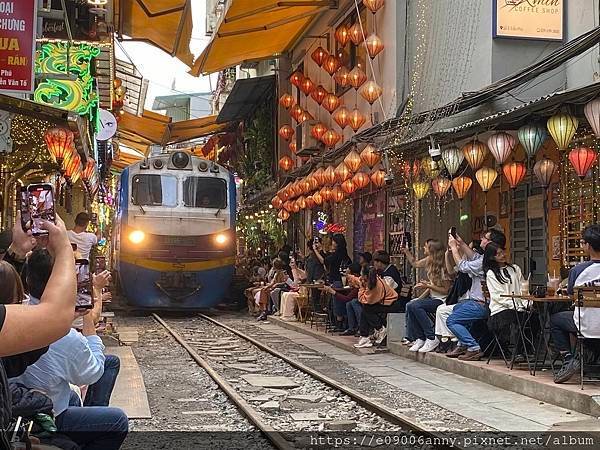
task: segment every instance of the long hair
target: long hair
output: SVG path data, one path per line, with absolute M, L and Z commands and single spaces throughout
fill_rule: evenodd
M 484 274 L 491 270 L 494 274 L 498 282 L 505 284 L 511 281 L 511 277 L 508 271 L 504 270 L 495 259 L 497 255 L 498 251 L 503 248 L 494 242 L 490 242 L 486 247 L 484 253 L 483 266 L 483 270 Z M 509 263 L 507 266 L 512 267 Z
M 447 278 L 445 263 L 445 251 L 446 249 L 444 245 L 440 240 L 434 239 L 429 239 L 427 242 L 429 255 L 428 255 L 426 263 L 426 271 L 429 281 L 437 286 L 443 286 Z
M 21 279 L 19 275 L 12 265 L 4 261 L 0 261 L 0 304 L 8 304 L 21 303 L 24 297 L 24 288 Z
M 377 274 L 377 270 L 373 267 L 363 267 L 361 273 L 361 275 L 367 277 L 367 286 L 369 290 L 371 290 L 375 288 L 377 284 L 378 275 Z
M 337 245 L 336 253 L 342 255 L 344 260 L 349 260 L 350 258 L 348 254 L 347 245 L 346 239 L 345 239 L 344 235 L 340 233 L 335 233 L 337 234 L 333 234 L 332 238 L 331 238 Z

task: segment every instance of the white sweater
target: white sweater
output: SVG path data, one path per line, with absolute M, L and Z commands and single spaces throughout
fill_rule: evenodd
M 500 269 L 507 280 L 508 278 L 505 274 L 511 275 L 507 283 L 500 283 L 496 278 L 495 274 L 490 269 L 486 274 L 486 282 L 490 297 L 490 313 L 492 316 L 504 310 L 514 309 L 516 303 L 518 310 L 525 309 L 527 302 L 516 298 L 514 299 L 515 305 L 512 298 L 502 297 L 502 295 L 521 294 L 521 285 L 524 280 L 521 270 L 517 264 Z

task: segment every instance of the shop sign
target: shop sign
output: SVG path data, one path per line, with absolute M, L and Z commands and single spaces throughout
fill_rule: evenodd
M 37 0 L 15 0 L 13 1 L 0 1 L 0 91 L 24 93 L 32 93 L 35 87 L 34 66 L 35 49 Z
M 566 0 L 493 0 L 494 4 L 493 16 L 493 37 L 498 38 L 509 38 L 560 41 L 564 40 L 565 18 L 565 8 Z

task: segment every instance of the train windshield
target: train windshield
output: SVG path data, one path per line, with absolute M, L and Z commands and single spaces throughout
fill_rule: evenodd
M 132 182 L 132 202 L 134 205 L 147 206 L 160 206 L 175 207 L 177 204 L 177 177 L 169 175 L 144 174 L 134 176 Z
M 225 180 L 218 178 L 196 177 L 187 177 L 183 183 L 183 199 L 186 207 L 194 207 L 218 209 L 223 209 L 227 207 L 227 184 Z

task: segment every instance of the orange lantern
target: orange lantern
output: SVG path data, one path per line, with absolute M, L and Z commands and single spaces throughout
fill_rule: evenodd
M 353 149 L 344 159 L 345 164 L 352 172 L 353 173 L 357 172 L 362 164 L 361 158 L 359 154 Z
M 382 187 L 385 183 L 385 178 L 386 174 L 385 171 L 381 170 L 376 170 L 372 172 L 371 177 L 371 182 L 377 187 Z
M 346 87 L 350 85 L 349 75 L 350 71 L 344 66 L 341 66 L 336 72 L 334 75 L 334 79 L 337 84 L 342 87 Z
M 328 129 L 323 123 L 320 122 L 316 124 L 311 128 L 311 134 L 315 139 L 320 140 L 325 133 Z
M 342 63 L 341 63 L 340 59 L 333 55 L 329 55 L 325 60 L 322 67 L 331 76 L 333 76 L 337 70 L 341 67 Z
M 320 192 L 315 192 L 312 196 L 313 202 L 314 200 L 315 205 L 321 205 L 323 202 L 323 198 Z
M 331 198 L 334 202 L 338 203 L 344 200 L 346 196 L 344 192 L 340 187 L 341 186 L 336 185 L 333 189 L 331 194 Z
M 315 63 L 319 66 L 323 66 L 322 65 L 325 60 L 329 55 L 329 53 L 324 49 L 320 46 L 312 52 L 311 57 Z
M 301 180 L 297 180 L 293 183 L 292 188 L 294 193 L 294 197 L 298 197 L 303 194 L 303 187 L 300 181 Z
M 357 187 L 351 179 L 348 179 L 341 184 L 341 188 L 347 195 L 351 195 L 352 193 L 356 191 Z
M 585 178 L 587 174 L 594 164 L 597 158 L 597 153 L 590 148 L 584 147 L 578 147 L 571 150 L 568 156 L 571 163 L 574 168 L 576 173 L 581 180 Z
M 327 202 L 332 200 L 332 190 L 329 186 L 325 186 L 320 190 L 320 194 L 323 199 L 324 202 Z
M 359 22 L 358 21 L 352 25 L 349 29 L 349 34 L 350 38 L 354 45 L 358 46 L 359 45 L 364 41 L 364 36 L 362 28 Z
M 281 200 L 279 196 L 275 196 L 271 201 L 272 206 L 277 209 L 281 209 L 283 205 L 283 201 Z
M 336 177 L 335 170 L 333 166 L 329 166 L 325 169 L 324 174 L 324 183 L 327 185 L 332 185 L 335 183 Z
M 381 39 L 377 35 L 373 33 L 365 39 L 365 44 L 367 48 L 368 53 L 371 59 L 373 59 L 384 49 L 384 45 Z
M 290 214 L 287 210 L 283 209 L 281 210 L 280 210 L 277 217 L 283 221 L 287 221 L 289 219 L 290 215 Z
M 288 146 L 290 150 L 293 154 L 296 154 L 297 150 L 297 143 L 295 141 L 291 141 Z
M 359 130 L 365 123 L 367 119 L 365 115 L 361 113 L 359 109 L 356 106 L 350 113 L 348 120 L 348 122 L 351 127 L 355 132 Z
M 71 151 L 73 144 L 74 135 L 70 130 L 63 128 L 59 128 L 50 128 L 44 133 L 44 138 L 50 154 L 52 158 L 58 165 L 62 167 L 62 164 L 65 158 Z
M 314 191 L 318 189 L 319 188 L 319 184 L 314 175 L 310 175 L 306 177 L 309 184 L 309 188 L 308 191 Z
M 296 202 L 301 210 L 306 208 L 306 200 L 304 196 L 300 196 L 296 201 Z
M 374 14 L 384 5 L 385 1 L 386 0 L 363 0 L 363 4 Z
M 503 165 L 503 172 L 511 188 L 511 189 L 515 189 L 519 183 L 523 180 L 526 174 L 527 170 L 525 164 L 518 162 L 511 162 Z
M 328 93 L 323 100 L 322 105 L 330 114 L 334 111 L 339 107 L 341 102 L 340 98 L 335 95 L 336 94 Z
M 348 125 L 349 116 L 349 112 L 347 108 L 344 106 L 342 106 L 338 108 L 337 109 L 333 115 L 333 118 L 335 122 L 339 125 L 342 130 Z
M 294 186 L 295 188 L 295 182 L 293 183 L 287 183 L 289 184 L 285 188 L 289 199 L 293 198 L 295 195 Z
M 360 155 L 362 161 L 370 168 L 372 168 L 379 163 L 381 159 L 381 155 L 377 151 L 375 147 L 370 144 L 368 144 L 362 151 Z
M 286 93 L 281 96 L 279 100 L 279 104 L 286 109 L 288 109 L 292 107 L 295 103 L 294 97 L 290 94 Z
M 296 104 L 297 105 L 293 105 L 290 109 L 290 115 L 294 120 L 298 121 L 298 119 L 300 116 L 304 111 L 301 106 Z
M 88 158 L 86 166 L 83 169 L 81 175 L 82 180 L 87 183 L 90 181 L 96 172 L 97 168 L 95 159 Z
M 352 87 L 357 90 L 367 81 L 367 76 L 365 72 L 358 65 L 353 68 L 350 72 L 348 76 L 349 82 Z
M 448 191 L 452 183 L 451 182 L 448 178 L 442 177 L 438 177 L 433 180 L 432 181 L 432 186 L 435 193 L 438 197 L 439 198 L 443 197 Z
M 293 202 L 292 203 L 292 211 L 293 213 L 297 213 L 299 212 L 301 208 L 300 207 L 300 203 L 299 205 L 298 200 L 297 200 Z
M 82 169 L 81 164 L 81 158 L 79 154 L 73 147 L 72 151 L 65 156 L 63 163 L 64 176 L 69 184 L 75 184 L 80 178 Z
M 358 190 L 366 187 L 370 184 L 370 179 L 369 175 L 363 172 L 359 172 L 354 175 L 354 176 L 352 180 Z
M 294 165 L 294 162 L 291 157 L 286 155 L 279 160 L 279 166 L 282 170 L 287 172 L 288 171 L 292 169 Z
M 289 190 L 288 190 L 290 185 L 288 184 L 277 193 L 277 195 L 284 203 L 289 197 Z
M 337 143 L 341 140 L 341 135 L 334 130 L 330 129 L 324 133 L 321 139 L 321 140 L 326 146 L 326 147 L 330 149 L 335 147 Z
M 315 203 L 314 199 L 312 195 L 308 196 L 307 196 L 305 200 L 307 209 L 311 209 L 314 208 L 315 204 Z
M 452 179 L 452 185 L 459 199 L 462 201 L 468 192 L 472 185 L 472 179 L 468 177 L 464 176 L 460 176 Z
M 279 130 L 279 136 L 284 139 L 289 141 L 294 134 L 294 130 L 291 126 L 286 124 L 282 126 Z
M 299 181 L 299 185 L 301 193 L 302 194 L 307 194 L 310 190 L 310 181 L 309 183 L 307 176 Z
M 290 79 L 291 84 L 299 88 L 304 78 L 304 74 L 300 71 L 296 71 L 291 74 Z
M 326 184 L 325 177 L 325 172 L 323 168 L 318 168 L 313 174 L 313 178 L 318 182 L 319 186 L 322 186 Z
M 300 85 L 300 89 L 306 96 L 310 95 L 313 90 L 315 89 L 315 85 L 312 80 L 308 77 L 305 77 L 302 81 Z
M 293 204 L 295 203 L 289 200 L 287 201 L 285 201 L 283 205 L 283 209 L 288 212 L 292 212 L 293 210 Z
M 336 167 L 335 172 L 336 180 L 338 183 L 342 183 L 352 177 L 352 173 L 343 161 Z
M 495 169 L 488 167 L 482 167 L 475 173 L 475 177 L 483 192 L 486 193 L 491 189 L 498 176 L 497 172 Z
M 314 119 L 312 115 L 307 111 L 303 111 L 298 118 L 298 123 L 301 124 L 308 120 L 312 120 Z
M 312 92 L 311 94 L 311 98 L 316 101 L 320 106 L 323 101 L 323 99 L 327 96 L 328 92 L 322 85 L 318 85 Z
M 383 92 L 382 88 L 374 81 L 372 80 L 361 86 L 358 92 L 362 97 L 372 105 L 382 94 Z
M 349 42 L 350 38 L 348 27 L 344 24 L 342 24 L 336 29 L 335 34 L 335 40 L 339 43 L 341 47 L 345 47 L 345 45 Z
M 466 160 L 473 170 L 478 170 L 482 165 L 484 161 L 487 154 L 488 150 L 485 144 L 478 140 L 474 140 L 469 142 L 462 147 L 462 150 Z

